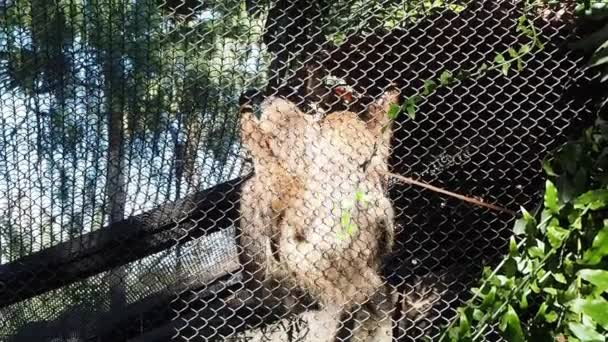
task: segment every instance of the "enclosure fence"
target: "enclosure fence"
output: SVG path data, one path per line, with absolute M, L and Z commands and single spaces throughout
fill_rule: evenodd
M 541 198 L 543 157 L 591 121 L 596 98 L 580 94 L 592 78 L 581 57 L 567 47 L 577 36 L 570 5 L 504 0 L 465 1 L 345 0 L 0 0 L 0 339 L 4 341 L 334 341 L 417 341 L 437 338 L 440 328 L 449 323 L 486 265 L 495 263 L 506 250 L 515 217 L 510 211 L 535 207 Z M 507 209 L 499 212 L 399 181 L 389 173 L 408 177 Z M 499 338 L 489 331 L 487 341 Z

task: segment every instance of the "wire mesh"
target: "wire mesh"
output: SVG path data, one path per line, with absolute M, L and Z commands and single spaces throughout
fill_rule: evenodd
M 0 338 L 7 341 L 328 341 L 337 338 L 366 341 L 435 339 L 439 328 L 449 322 L 483 267 L 498 260 L 508 241 L 514 216 L 472 205 L 387 178 L 381 173 L 387 170 L 512 209 L 535 206 L 540 197 L 542 158 L 590 121 L 595 98 L 579 94 L 591 77 L 566 43 L 575 38 L 569 8 L 499 0 L 453 1 L 163 0 L 0 0 Z M 521 18 L 535 26 L 543 46 L 522 59 L 521 70 L 492 70 L 438 87 L 413 104 L 409 102 L 447 71 L 474 73 L 513 47 L 532 42 L 522 29 Z

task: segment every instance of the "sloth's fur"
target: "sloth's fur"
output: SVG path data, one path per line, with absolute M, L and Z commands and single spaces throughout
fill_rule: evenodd
M 391 202 L 386 193 L 380 171 L 386 171 L 391 129 L 385 126 L 388 122 L 387 113 L 392 103 L 397 103 L 398 91 L 390 90 L 369 106 L 363 118 L 356 113 L 347 111 L 333 112 L 319 120 L 299 110 L 296 105 L 282 98 L 270 97 L 262 103 L 261 117 L 257 120 L 248 106 L 242 106 L 241 128 L 242 142 L 252 156 L 255 173 L 243 186 L 241 198 L 241 229 L 240 244 L 243 249 L 241 261 L 252 278 L 253 289 L 272 293 L 257 293 L 265 298 L 275 297 L 288 311 L 299 303 L 304 293 L 319 302 L 324 309 L 333 310 L 343 321 L 366 312 L 367 317 L 353 335 L 369 341 L 380 321 L 391 323 L 385 312 L 391 309 L 391 297 L 380 274 L 381 260 L 392 248 L 394 232 L 394 214 Z M 351 202 L 350 217 L 356 228 L 354 232 L 346 233 L 342 220 L 346 202 Z M 348 335 L 337 327 L 333 339 Z M 365 194 L 365 201 L 355 201 L 355 193 Z M 378 310 L 379 306 L 386 306 L 388 310 Z

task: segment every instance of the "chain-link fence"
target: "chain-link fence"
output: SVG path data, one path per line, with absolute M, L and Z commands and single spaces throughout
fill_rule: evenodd
M 591 79 L 579 57 L 566 46 L 575 36 L 571 3 L 551 5 L 505 0 L 452 1 L 164 0 L 0 0 L 0 336 L 7 341 L 324 341 L 343 340 L 375 341 L 432 339 L 453 316 L 485 264 L 492 264 L 505 250 L 515 215 L 476 205 L 399 181 L 389 173 L 405 176 L 514 211 L 535 206 L 540 199 L 542 158 L 590 121 L 595 99 L 586 86 Z

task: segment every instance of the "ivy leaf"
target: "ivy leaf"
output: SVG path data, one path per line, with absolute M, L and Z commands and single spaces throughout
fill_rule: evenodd
M 529 223 L 536 225 L 536 222 L 534 216 L 531 215 L 524 207 L 520 207 L 520 209 L 523 215 L 523 218 Z
M 455 4 L 449 4 L 448 7 L 450 10 L 456 13 L 459 13 L 463 11 L 466 7 L 461 5 Z
M 546 313 L 548 306 L 546 303 L 547 302 L 542 302 L 535 316 L 536 317 L 544 317 Z
M 605 342 L 605 337 L 592 328 L 576 322 L 569 322 L 568 325 L 569 330 L 582 342 Z
M 569 233 L 569 231 L 556 225 L 550 225 L 547 230 L 547 233 L 548 239 L 550 243 L 553 248 L 559 248 L 567 237 L 568 237 Z
M 508 76 L 509 69 L 511 68 L 511 63 L 506 63 L 502 65 L 502 71 L 503 75 Z
M 507 310 L 503 316 L 501 322 L 501 327 L 506 334 L 509 341 L 516 342 L 524 342 L 525 340 L 519 317 L 511 305 L 509 305 Z
M 508 52 L 509 56 L 513 58 L 517 58 L 518 56 L 518 52 L 512 47 L 511 46 L 508 50 Z
M 509 255 L 513 257 L 517 257 L 520 256 L 519 250 L 516 242 L 514 237 L 512 237 L 510 238 L 509 247 Z
M 557 296 L 557 289 L 550 287 L 545 287 L 541 289 L 544 291 L 544 292 L 553 296 Z
M 440 84 L 445 86 L 452 82 L 453 78 L 453 76 L 451 72 L 447 70 L 446 70 L 442 72 L 439 79 L 440 79 Z
M 575 209 L 583 209 L 588 206 L 591 210 L 595 210 L 603 208 L 608 206 L 608 189 L 602 189 L 596 190 L 589 191 L 581 195 L 575 200 L 574 205 Z
M 482 311 L 478 309 L 474 309 L 473 314 L 473 316 L 472 314 L 474 320 L 479 322 L 480 321 L 482 320 L 484 315 L 483 311 Z
M 565 278 L 563 274 L 559 273 L 552 273 L 553 278 L 558 282 L 563 284 L 567 284 L 566 278 Z
M 604 222 L 604 226 L 597 234 L 594 239 L 592 243 L 592 247 L 585 252 L 581 263 L 589 265 L 595 265 L 601 262 L 602 258 L 608 254 L 608 220 Z
M 407 112 L 409 117 L 413 120 L 415 119 L 417 106 L 416 103 L 416 101 L 414 97 L 407 99 L 405 106 L 406 112 Z
M 526 232 L 527 221 L 523 218 L 521 218 L 516 220 L 514 226 L 513 231 L 515 235 L 524 235 Z
M 545 207 L 551 211 L 553 213 L 558 213 L 559 211 L 559 202 L 557 189 L 553 183 L 549 180 L 546 181 L 546 186 L 544 198 L 544 203 Z
M 487 308 L 492 307 L 496 299 L 496 294 L 497 290 L 496 286 L 492 286 L 487 294 L 484 296 L 483 301 L 481 305 L 481 308 Z
M 504 269 L 505 275 L 508 277 L 512 277 L 516 275 L 517 271 L 517 262 L 512 258 L 514 257 L 509 257 L 506 261 L 503 267 Z
M 528 290 L 523 293 L 522 294 L 520 301 L 520 307 L 522 310 L 526 310 L 528 307 L 528 296 L 531 291 L 529 290 Z
M 526 44 L 525 44 L 521 46 L 519 50 L 519 54 L 522 55 L 529 53 L 531 50 L 531 49 L 530 45 Z
M 558 320 L 558 314 L 554 311 L 550 311 L 544 315 L 544 318 L 547 323 L 552 323 Z
M 470 327 L 471 329 L 470 323 L 464 309 L 460 310 L 458 310 L 459 312 L 459 322 L 460 336 L 465 336 L 470 335 Z
M 545 256 L 545 245 L 542 241 L 537 239 L 536 241 L 537 245 L 538 246 L 533 246 L 529 248 L 528 249 L 528 254 L 531 256 L 529 257 L 541 259 Z
M 389 108 L 387 115 L 390 120 L 394 120 L 398 117 L 399 111 L 400 113 L 401 108 L 398 104 L 394 103 L 392 103 Z
M 596 298 L 578 298 L 571 301 L 567 303 L 570 310 L 578 314 L 584 314 L 592 318 L 596 322 L 601 325 L 604 329 L 608 329 L 608 301 L 607 301 L 601 297 Z
M 425 80 L 424 85 L 423 95 L 425 95 L 425 96 L 430 94 L 437 88 L 437 84 L 435 81 L 431 80 Z
M 501 54 L 500 53 L 494 58 L 494 62 L 498 64 L 501 64 L 505 62 L 505 57 Z
M 606 54 L 602 54 L 600 55 L 595 55 L 592 59 L 590 63 L 590 66 L 593 67 L 608 63 L 608 55 Z
M 608 290 L 608 271 L 604 270 L 594 269 L 583 269 L 578 272 L 578 274 L 581 278 L 587 281 L 595 286 L 599 292 L 603 292 Z

